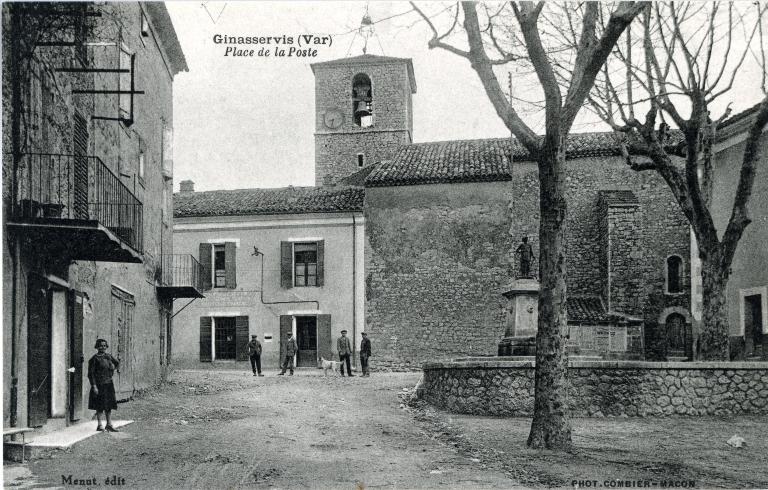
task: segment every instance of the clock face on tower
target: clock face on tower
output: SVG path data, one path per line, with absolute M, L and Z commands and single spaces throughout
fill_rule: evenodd
M 343 121 L 343 114 L 340 110 L 336 109 L 329 109 L 324 115 L 323 119 L 325 126 L 331 129 L 338 129 L 342 125 Z

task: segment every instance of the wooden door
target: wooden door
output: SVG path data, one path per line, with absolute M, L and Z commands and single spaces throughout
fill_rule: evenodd
M 748 357 L 762 356 L 763 333 L 761 299 L 761 295 L 753 295 L 744 297 L 744 305 L 745 345 L 745 355 Z
M 76 421 L 80 419 L 82 411 L 83 391 L 83 369 L 84 357 L 83 334 L 83 296 L 81 292 L 76 292 L 72 295 L 71 308 L 70 333 L 70 354 L 69 359 L 74 371 L 70 376 L 69 404 L 70 410 L 69 415 L 71 421 Z
M 685 318 L 681 314 L 673 313 L 667 317 L 666 322 L 667 348 L 667 356 L 686 356 L 686 346 L 688 342 Z
M 317 315 L 317 342 L 318 356 L 328 360 L 332 360 L 332 350 L 333 340 L 331 330 L 331 315 Z
M 317 367 L 318 355 L 317 342 L 318 338 L 317 333 L 317 318 L 313 316 L 296 316 L 296 329 L 298 352 L 297 367 Z
M 132 321 L 135 302 L 132 295 L 118 288 L 112 287 L 111 305 L 112 325 L 111 340 L 109 340 L 110 352 L 120 362 L 119 373 L 115 373 L 113 380 L 118 397 L 132 392 L 134 387 L 132 371 L 133 367 L 131 361 L 134 354 L 132 350 Z
M 281 367 L 286 355 L 286 342 L 288 337 L 288 333 L 292 332 L 292 327 L 293 317 L 290 315 L 280 315 L 280 353 L 279 364 Z
M 27 298 L 28 318 L 28 363 L 28 427 L 39 427 L 45 424 L 50 414 L 51 337 L 50 300 L 47 280 L 30 274 L 28 282 Z

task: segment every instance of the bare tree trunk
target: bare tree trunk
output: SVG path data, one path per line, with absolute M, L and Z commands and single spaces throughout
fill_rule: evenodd
M 702 259 L 702 276 L 703 296 L 702 329 L 699 339 L 699 350 L 702 360 L 729 360 L 729 354 L 728 335 L 729 331 L 728 318 L 728 307 L 726 293 L 730 270 L 728 266 L 721 266 L 718 254 L 711 254 Z
M 564 145 L 560 144 L 555 149 L 550 143 L 542 150 L 539 162 L 540 197 L 541 218 L 540 223 L 540 254 L 539 272 L 541 283 L 538 311 L 538 329 L 536 341 L 536 364 L 534 416 L 527 444 L 533 448 L 562 449 L 568 450 L 572 448 L 571 429 L 567 411 L 567 358 L 564 352 L 563 334 L 567 328 L 565 265 L 564 243 L 565 235 L 566 202 L 565 161 Z

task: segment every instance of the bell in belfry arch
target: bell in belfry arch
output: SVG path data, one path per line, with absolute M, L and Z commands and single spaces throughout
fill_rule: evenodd
M 361 119 L 361 118 L 369 116 L 372 114 L 371 107 L 371 103 L 367 101 L 363 100 L 358 100 L 356 103 L 355 113 L 354 114 L 357 119 Z

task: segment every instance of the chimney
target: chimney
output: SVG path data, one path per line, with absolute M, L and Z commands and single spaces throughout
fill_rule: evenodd
M 194 182 L 191 180 L 185 180 L 180 182 L 180 192 L 183 193 L 193 193 L 194 191 Z

